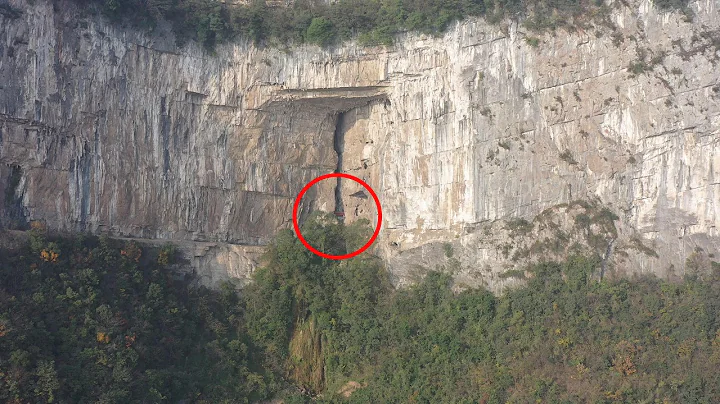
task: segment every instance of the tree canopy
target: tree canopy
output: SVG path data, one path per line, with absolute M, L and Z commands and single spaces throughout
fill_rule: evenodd
M 307 42 L 325 46 L 358 37 L 361 43 L 369 45 L 389 45 L 395 34 L 407 31 L 416 31 L 431 34 L 443 33 L 452 22 L 471 16 L 483 16 L 493 23 L 503 18 L 522 18 L 528 28 L 538 31 L 565 28 L 586 27 L 593 22 L 616 28 L 608 17 L 612 6 L 603 0 L 340 0 L 332 3 L 310 0 L 298 0 L 288 7 L 269 7 L 264 0 L 254 0 L 246 5 L 203 0 L 77 0 L 75 1 L 95 3 L 104 14 L 117 21 L 126 20 L 141 26 L 151 27 L 161 20 L 172 22 L 177 39 L 181 42 L 191 39 L 197 40 L 210 50 L 219 43 L 238 38 L 248 38 L 258 43 L 268 42 L 277 45 L 289 45 Z M 668 10 L 679 9 L 689 13 L 686 0 L 665 0 L 654 2 L 662 9 Z
M 73 238 L 49 237 L 36 228 L 23 246 L 0 250 L 0 399 L 9 402 L 155 402 L 159 401 L 238 402 L 277 398 L 290 402 L 489 402 L 667 402 L 720 403 L 720 265 L 713 264 L 713 273 L 689 276 L 683 283 L 671 283 L 652 277 L 597 281 L 598 257 L 570 256 L 563 262 L 545 262 L 526 269 L 527 286 L 496 296 L 483 289 L 454 290 L 451 276 L 429 268 L 423 280 L 410 288 L 395 290 L 382 261 L 367 253 L 342 262 L 322 259 L 309 252 L 290 231 L 281 231 L 266 253 L 264 266 L 254 273 L 254 282 L 239 293 L 228 283 L 217 291 L 195 286 L 173 269 L 177 257 L 172 247 L 144 248 L 133 242 L 82 236 Z M 344 253 L 364 243 L 372 232 L 367 222 L 345 225 L 328 215 L 313 215 L 303 226 L 303 236 L 314 246 L 326 252 Z

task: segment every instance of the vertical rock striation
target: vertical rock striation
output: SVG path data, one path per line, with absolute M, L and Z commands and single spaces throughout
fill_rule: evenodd
M 5 194 L 4 224 L 41 220 L 57 230 L 103 232 L 126 237 L 212 243 L 220 248 L 256 248 L 267 243 L 278 229 L 289 227 L 293 198 L 307 181 L 339 168 L 368 181 L 383 202 L 384 224 L 375 250 L 386 259 L 399 285 L 439 265 L 455 272 L 459 282 L 499 289 L 515 281 L 501 273 L 547 253 L 533 242 L 577 232 L 606 259 L 605 271 L 652 272 L 662 276 L 685 274 L 687 258 L 698 252 L 719 253 L 720 179 L 720 17 L 716 0 L 692 2 L 693 21 L 677 13 L 660 13 L 645 0 L 617 8 L 610 17 L 615 29 L 601 27 L 542 36 L 536 48 L 529 32 L 515 23 L 490 25 L 476 18 L 457 24 L 440 39 L 406 34 L 391 48 L 363 48 L 351 44 L 327 51 L 308 46 L 288 50 L 260 49 L 244 42 L 221 46 L 212 57 L 194 45 L 177 48 L 169 35 L 151 35 L 115 27 L 96 17 L 78 17 L 73 4 L 11 1 L 19 16 L 0 14 L 0 187 Z M 375 206 L 359 185 L 346 182 L 320 185 L 309 193 L 302 212 L 321 207 L 332 211 L 339 199 L 349 221 L 362 216 L 375 222 Z M 240 272 L 227 260 L 232 276 L 244 277 L 253 265 L 249 260 Z M 609 228 L 602 207 L 619 218 Z M 530 224 L 519 233 L 512 223 L 520 218 Z

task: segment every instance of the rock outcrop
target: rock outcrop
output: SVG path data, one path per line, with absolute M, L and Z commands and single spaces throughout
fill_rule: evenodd
M 692 2 L 694 17 L 658 11 L 646 1 L 616 7 L 603 27 L 535 36 L 516 23 L 490 24 L 475 18 L 457 24 L 441 38 L 403 35 L 392 48 L 364 48 L 351 44 L 325 51 L 308 45 L 290 49 L 259 49 L 244 41 L 219 47 L 213 56 L 192 44 L 178 49 L 168 33 L 149 34 L 115 26 L 96 16 L 80 17 L 71 2 L 9 2 L 17 12 L 0 13 L 0 189 L 5 196 L 3 223 L 16 226 L 28 220 L 42 220 L 52 229 L 191 243 L 231 252 L 224 271 L 242 279 L 252 270 L 259 245 L 266 245 L 278 229 L 290 227 L 293 201 L 302 186 L 317 176 L 339 169 L 365 179 L 380 196 L 385 220 L 374 251 L 386 259 L 397 284 L 404 284 L 438 266 L 453 270 L 459 283 L 498 290 L 519 280 L 513 275 L 529 261 L 582 246 L 596 250 L 612 273 L 652 272 L 661 276 L 683 276 L 688 258 L 719 253 L 720 189 L 720 16 L 717 0 Z M 374 204 L 356 183 L 340 182 L 324 181 L 308 193 L 301 210 L 335 209 L 340 198 L 346 219 L 377 219 Z M 561 246 L 551 250 L 536 246 L 566 234 Z M 198 259 L 197 270 L 202 273 L 208 266 Z

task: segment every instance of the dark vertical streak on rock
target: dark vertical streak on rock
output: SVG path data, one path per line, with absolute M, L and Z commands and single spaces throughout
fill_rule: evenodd
M 94 127 L 94 137 L 92 150 L 84 149 L 83 159 L 82 184 L 82 188 L 83 192 L 81 220 L 83 226 L 88 226 L 87 217 L 91 212 L 91 208 L 96 215 L 100 216 L 100 209 L 97 198 L 92 198 L 91 191 L 91 179 L 96 185 L 94 192 L 98 192 L 100 185 L 101 178 L 102 152 L 100 144 L 100 122 L 96 117 Z M 88 167 L 92 164 L 92 172 Z M 92 201 L 94 206 L 90 207 Z
M 39 121 L 38 122 L 42 120 L 42 102 L 38 100 L 35 100 L 34 106 L 35 108 L 35 121 Z
M 164 95 L 161 99 L 161 114 L 160 119 L 163 153 L 163 174 L 167 180 L 167 175 L 169 171 L 169 163 L 170 159 L 169 154 L 169 138 L 170 124 L 169 111 L 166 107 L 166 98 Z
M 0 228 L 6 227 L 13 229 L 26 229 L 28 223 L 22 203 L 22 194 L 18 189 L 23 176 L 23 169 L 18 165 L 10 165 L 8 177 L 5 179 L 5 183 L 0 185 L 0 189 L 4 185 L 4 189 L 5 195 L 3 209 L 0 209 Z
M 344 138 L 345 129 L 344 124 L 345 117 L 343 112 L 339 112 L 337 116 L 333 140 L 333 146 L 337 156 L 337 166 L 335 172 L 340 174 L 343 170 L 343 160 Z M 335 188 L 335 214 L 342 220 L 344 212 L 344 206 L 342 198 L 342 178 L 337 178 L 337 184 Z
M 77 170 L 78 170 L 80 199 L 81 204 L 80 209 L 80 220 L 81 230 L 85 230 L 85 226 L 87 225 L 87 220 L 90 210 L 90 180 L 91 166 L 93 163 L 93 157 L 92 152 L 86 143 L 83 147 L 83 153 L 78 160 L 76 164 Z
M 599 276 L 600 280 L 602 280 L 604 276 L 607 266 L 607 264 L 612 254 L 613 247 L 615 240 L 616 239 L 612 239 L 609 243 L 606 250 L 605 254 L 602 260 L 600 273 Z

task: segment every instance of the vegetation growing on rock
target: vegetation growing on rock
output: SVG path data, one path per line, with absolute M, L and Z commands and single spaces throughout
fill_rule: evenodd
M 194 38 L 210 49 L 216 44 L 239 36 L 252 39 L 257 43 L 269 40 L 284 44 L 308 42 L 323 45 L 347 40 L 356 35 L 363 44 L 390 44 L 395 34 L 409 30 L 432 34 L 441 33 L 454 21 L 470 16 L 485 16 L 488 20 L 496 22 L 506 17 L 523 17 L 526 27 L 536 31 L 583 27 L 593 21 L 614 27 L 608 16 L 612 5 L 602 1 L 528 0 L 341 0 L 331 3 L 312 0 L 298 0 L 288 7 L 268 6 L 264 0 L 253 0 L 246 5 L 202 0 L 77 0 L 97 3 L 105 14 L 117 20 L 126 19 L 150 27 L 163 18 L 171 22 L 180 41 Z M 663 9 L 679 9 L 687 11 L 687 0 L 664 0 L 655 3 Z M 529 43 L 536 47 L 539 39 L 530 37 Z
M 346 261 L 324 260 L 307 251 L 290 231 L 281 232 L 267 252 L 266 265 L 255 273 L 255 283 L 237 295 L 229 286 L 220 291 L 191 288 L 171 272 L 171 250 L 145 251 L 135 244 L 95 238 L 49 239 L 36 230 L 25 246 L 0 253 L 0 397 L 7 401 L 47 402 L 195 400 L 202 402 L 242 401 L 277 396 L 288 402 L 322 401 L 379 402 L 637 402 L 720 402 L 720 267 L 711 262 L 712 271 L 695 273 L 680 284 L 651 278 L 593 281 L 599 258 L 572 256 L 562 263 L 546 262 L 527 268 L 527 286 L 496 296 L 482 289 L 453 293 L 450 276 L 434 271 L 410 289 L 393 290 L 382 262 L 366 253 Z M 315 216 L 305 223 L 302 233 L 312 245 L 340 254 L 365 241 L 371 230 L 364 224 L 345 226 L 329 217 Z

